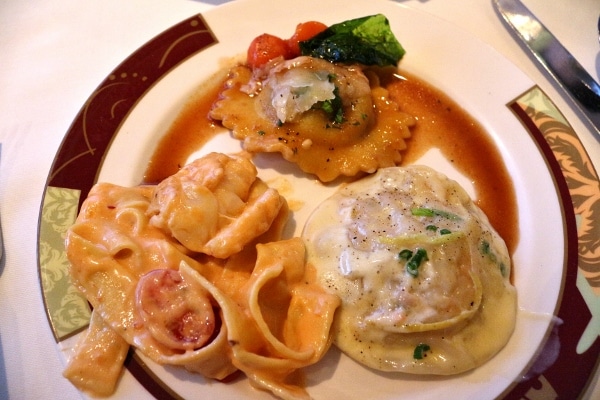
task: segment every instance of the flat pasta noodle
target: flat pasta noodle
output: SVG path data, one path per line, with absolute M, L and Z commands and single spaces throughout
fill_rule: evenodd
M 222 280 L 216 283 L 223 286 L 221 290 L 204 278 L 202 274 L 183 264 L 181 268 L 204 284 L 214 286 L 211 290 L 223 310 L 224 323 L 228 330 L 228 342 L 231 346 L 233 364 L 247 375 L 254 387 L 273 391 L 283 399 L 309 398 L 304 389 L 285 383 L 286 378 L 297 369 L 310 365 L 320 360 L 331 344 L 330 329 L 334 314 L 339 304 L 339 299 L 321 289 L 316 283 L 306 279 L 304 245 L 301 239 L 294 238 L 257 245 L 256 263 L 250 277 L 241 289 L 224 285 Z
M 140 278 L 151 271 L 168 269 L 177 270 L 181 261 L 195 262 L 194 260 L 179 250 L 177 244 L 158 229 L 150 225 L 145 214 L 126 210 L 129 205 L 135 204 L 137 211 L 146 198 L 146 208 L 150 202 L 149 187 L 125 188 L 108 184 L 100 184 L 92 189 L 80 216 L 81 220 L 69 230 L 66 243 L 67 254 L 71 262 L 71 277 L 100 316 L 122 337 L 129 343 L 140 349 L 148 357 L 159 363 L 164 363 L 165 357 L 175 364 L 191 363 L 196 358 L 203 357 L 206 352 L 219 345 L 221 336 L 217 335 L 210 346 L 206 346 L 199 351 L 188 351 L 184 353 L 170 348 L 155 339 L 145 327 L 136 305 L 136 289 Z M 206 372 L 207 377 L 222 379 L 236 370 L 230 363 L 212 361 L 213 364 L 222 365 L 218 370 L 212 366 L 212 372 Z M 133 224 L 131 217 L 125 221 L 117 219 L 111 220 L 111 215 L 135 214 L 146 222 Z M 187 360 L 175 362 L 178 357 Z M 108 214 L 97 215 L 100 210 Z M 136 198 L 136 202 L 130 202 L 131 197 Z
M 123 364 L 130 346 L 126 341 L 104 322 L 97 312 L 93 311 L 90 321 L 90 326 L 84 335 L 78 342 L 74 351 L 63 372 L 63 376 L 84 392 L 96 397 L 108 396 L 113 393 L 120 377 Z
M 267 381 L 278 382 L 298 368 L 313 364 L 323 356 L 331 344 L 329 332 L 334 313 L 340 303 L 338 298 L 325 292 L 315 283 L 305 278 L 305 251 L 303 242 L 299 237 L 290 240 L 258 245 L 256 266 L 248 283 L 245 298 L 251 315 L 267 346 L 259 352 L 249 351 L 247 346 L 234 346 L 235 360 L 244 360 L 244 364 L 252 367 L 253 373 L 261 379 L 254 379 L 254 383 Z M 247 340 L 246 331 L 230 331 L 233 342 L 242 344 Z

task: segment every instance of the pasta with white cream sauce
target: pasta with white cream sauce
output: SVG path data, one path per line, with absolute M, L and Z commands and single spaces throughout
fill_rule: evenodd
M 505 243 L 491 226 L 487 218 L 457 183 L 429 167 L 412 165 L 380 169 L 376 174 L 342 187 L 318 207 L 306 223 L 302 236 L 307 244 L 308 261 L 317 271 L 319 282 L 342 300 L 333 328 L 335 344 L 349 356 L 368 366 L 379 370 L 411 373 L 448 375 L 460 373 L 481 365 L 505 346 L 515 327 L 517 306 L 515 289 L 510 280 L 511 261 Z

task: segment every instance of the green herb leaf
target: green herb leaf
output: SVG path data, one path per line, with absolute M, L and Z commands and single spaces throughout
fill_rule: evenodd
M 381 14 L 353 19 L 333 25 L 311 39 L 299 43 L 301 54 L 323 59 L 333 62 L 341 62 L 348 63 L 357 62 L 365 65 L 396 66 L 405 53 L 405 51 L 396 38 L 390 28 L 388 19 Z
M 405 249 L 401 251 L 400 251 L 398 255 L 399 258 L 404 260 L 408 260 L 412 257 L 413 253 L 411 250 Z
M 320 106 L 323 110 L 324 111 L 329 114 L 333 114 L 334 113 L 334 109 L 331 100 L 327 100 L 321 103 L 320 102 Z
M 502 261 L 498 259 L 498 256 L 494 252 L 492 248 L 490 243 L 486 240 L 482 240 L 479 249 L 481 254 L 488 257 L 491 262 L 496 264 L 499 266 L 502 276 L 506 277 L 508 273 L 508 269 L 506 265 Z
M 414 216 L 420 216 L 429 217 L 440 216 L 448 219 L 455 220 L 459 220 L 462 218 L 457 215 L 447 211 L 436 209 L 424 207 L 416 207 L 411 209 L 411 214 Z
M 428 258 L 426 250 L 419 247 L 407 263 L 406 268 L 407 272 L 414 277 L 418 277 L 418 270 L 422 262 L 428 260 Z
M 337 86 L 335 86 L 333 93 L 335 97 L 330 100 L 321 101 L 316 103 L 311 107 L 314 109 L 321 109 L 328 115 L 330 120 L 335 123 L 341 124 L 344 120 L 343 115 L 343 103 L 340 95 L 339 94 L 339 90 Z
M 416 208 L 412 208 L 410 213 L 414 216 L 434 217 L 435 215 L 434 210 L 429 208 L 420 207 Z
M 413 357 L 415 359 L 419 359 L 419 360 L 425 357 L 425 353 L 431 350 L 430 346 L 424 343 L 421 343 L 416 346 L 414 350 Z
M 508 276 L 507 275 L 507 268 L 506 266 L 502 261 L 499 266 L 500 267 L 501 275 L 504 277 Z

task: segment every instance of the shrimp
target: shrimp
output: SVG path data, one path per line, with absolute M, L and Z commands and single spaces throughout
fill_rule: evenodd
M 211 153 L 191 163 L 163 181 L 157 186 L 147 212 L 150 216 L 150 223 L 168 233 L 191 251 L 204 253 L 219 258 L 226 258 L 238 252 L 255 238 L 267 231 L 281 210 L 285 200 L 275 189 L 270 188 L 257 177 L 257 170 L 247 156 L 230 156 L 219 153 Z

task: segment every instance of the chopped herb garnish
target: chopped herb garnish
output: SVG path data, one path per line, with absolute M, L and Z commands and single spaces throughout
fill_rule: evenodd
M 342 107 L 341 109 L 340 107 L 335 114 L 334 118 L 333 119 L 335 123 L 340 124 L 344 122 L 343 111 Z
M 500 263 L 500 267 L 501 275 L 504 277 L 506 277 L 507 273 L 507 269 L 506 265 L 502 262 Z
M 490 244 L 487 240 L 482 240 L 480 244 L 480 248 L 479 249 L 482 255 L 487 256 L 490 260 L 490 261 L 499 266 L 501 274 L 505 277 L 507 276 L 508 269 L 504 262 L 498 260 L 498 256 L 494 252 Z
M 414 216 L 432 217 L 436 216 L 440 216 L 448 219 L 455 220 L 460 220 L 461 218 L 457 215 L 447 211 L 430 208 L 422 207 L 416 207 L 411 209 L 411 214 Z
M 430 346 L 424 343 L 420 343 L 415 347 L 413 355 L 414 359 L 418 359 L 419 360 L 427 356 L 425 353 L 431 350 Z
M 435 216 L 433 209 L 418 207 L 420 208 L 412 208 L 410 213 L 414 216 L 418 216 L 431 217 Z
M 438 228 L 437 226 L 433 225 L 427 225 L 425 229 L 429 231 L 431 231 L 436 232 Z
M 332 104 L 331 100 L 328 100 L 324 101 L 320 104 L 321 108 L 324 111 L 330 115 L 334 113 L 333 105 Z
M 408 260 L 412 257 L 413 253 L 411 250 L 405 249 L 401 251 L 400 251 L 398 255 L 399 258 L 404 260 Z
M 481 253 L 485 255 L 490 253 L 490 243 L 483 239 L 480 245 L 480 249 Z
M 330 121 L 339 124 L 344 123 L 343 106 L 341 97 L 339 94 L 339 90 L 337 86 L 335 86 L 333 91 L 334 97 L 333 99 L 322 101 L 316 103 L 311 107 L 314 109 L 320 109 L 324 111 L 329 117 Z M 330 79 L 336 76 L 334 75 L 330 75 Z
M 418 208 L 412 208 L 410 213 L 414 216 L 434 217 L 436 214 L 433 209 L 421 207 L 416 207 Z
M 480 245 L 480 250 L 483 255 L 487 255 L 490 259 L 492 262 L 497 263 L 497 258 L 496 254 L 492 251 L 491 246 L 489 242 L 483 239 Z
M 453 233 L 449 230 L 447 229 L 442 229 L 438 232 L 442 235 L 445 235 Z
M 406 271 L 414 277 L 418 277 L 418 270 L 422 262 L 428 260 L 427 251 L 419 247 L 406 264 Z

